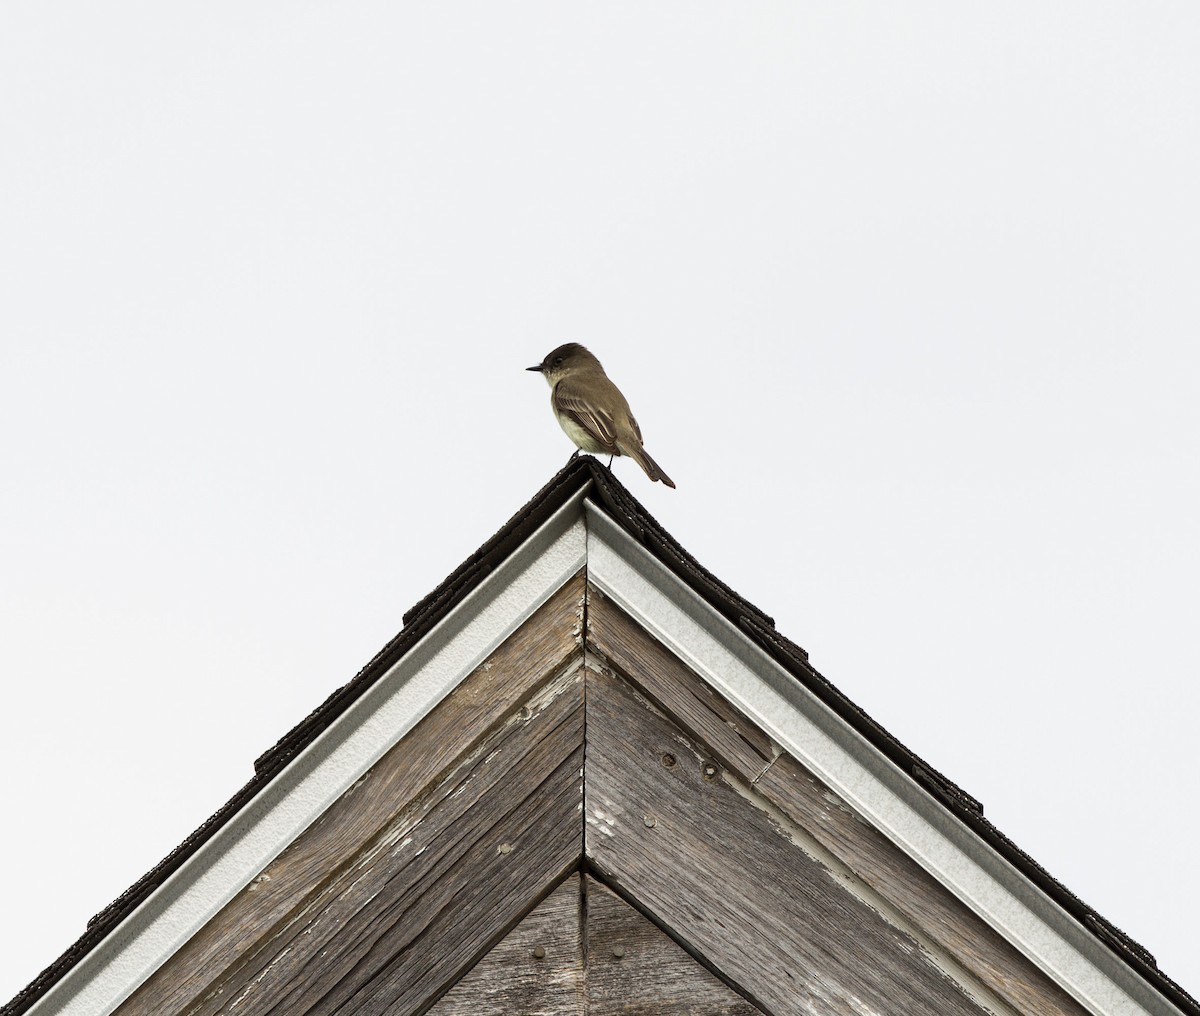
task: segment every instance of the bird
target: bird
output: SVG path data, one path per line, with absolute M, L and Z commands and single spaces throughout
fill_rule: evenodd
M 608 377 L 598 359 L 582 344 L 571 342 L 555 348 L 539 364 L 525 369 L 541 373 L 551 388 L 551 405 L 558 423 L 577 448 L 572 458 L 578 455 L 580 450 L 611 457 L 624 455 L 632 458 L 652 481 L 659 481 L 674 489 L 676 485 L 644 449 L 641 432 L 622 393 Z

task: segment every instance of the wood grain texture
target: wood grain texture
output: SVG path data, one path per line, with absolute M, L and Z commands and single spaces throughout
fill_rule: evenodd
M 761 1011 L 735 993 L 662 931 L 596 879 L 574 872 L 427 1011 L 429 1016 L 618 1016 L 761 1016 Z
M 586 853 L 603 876 L 637 901 L 692 952 L 703 956 L 745 995 L 774 1016 L 885 1013 L 934 1016 L 980 1016 L 984 1011 L 926 958 L 917 943 L 849 892 L 829 871 L 784 836 L 766 815 L 719 777 L 709 746 L 691 738 L 610 672 L 589 671 L 587 695 Z
M 585 876 L 586 898 L 586 985 L 589 1016 L 761 1016 L 761 1010 L 745 1000 L 687 953 L 666 934 L 595 878 Z
M 581 684 L 577 672 L 554 681 L 530 707 L 528 719 L 516 713 L 510 723 L 490 737 L 426 797 L 401 812 L 379 838 L 363 847 L 353 864 L 273 938 L 268 962 L 225 985 L 220 1013 L 248 1016 L 328 1016 L 333 1013 L 373 1016 L 418 1013 L 439 996 L 578 862 L 583 720 Z
M 428 1012 L 428 1016 L 583 1016 L 587 1011 L 584 998 L 583 951 L 581 929 L 581 875 L 574 871 L 462 978 Z
M 582 572 L 567 582 L 426 718 L 272 862 L 117 1010 L 118 1016 L 158 1016 L 182 1012 L 203 1016 L 217 1012 L 225 998 L 224 982 L 239 968 L 257 970 L 270 960 L 274 938 L 349 868 L 365 843 L 377 840 L 399 810 L 423 795 L 513 711 L 514 705 L 528 698 L 579 651 L 576 638 L 584 589 Z
M 613 666 L 659 707 L 671 712 L 689 734 L 710 745 L 715 759 L 754 786 L 754 791 L 792 820 L 923 935 L 947 953 L 975 979 L 1018 1012 L 1034 1016 L 1084 1016 L 1085 1010 L 1010 944 L 791 756 L 777 752 L 754 724 L 716 694 L 702 680 L 609 601 L 589 591 L 589 637 Z
M 627 679 L 664 714 L 672 716 L 683 729 L 703 737 L 714 759 L 751 782 L 773 759 L 778 752 L 767 735 L 694 674 L 678 659 L 593 586 L 588 585 L 587 646 Z
M 856 813 L 812 773 L 785 754 L 762 776 L 756 788 L 882 897 L 904 917 L 947 952 L 970 974 L 1019 1012 L 1031 1016 L 1086 1016 L 1088 1012 L 932 877 Z

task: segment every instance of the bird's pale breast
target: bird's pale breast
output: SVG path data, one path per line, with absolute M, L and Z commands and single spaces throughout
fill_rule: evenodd
M 590 432 L 582 427 L 570 415 L 555 412 L 556 419 L 569 438 L 576 446 L 584 451 L 595 454 L 611 454 L 613 450 L 599 443 Z

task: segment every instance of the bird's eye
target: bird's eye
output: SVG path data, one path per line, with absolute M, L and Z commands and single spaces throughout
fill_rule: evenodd
M 554 365 L 556 366 L 560 365 L 563 361 L 563 356 L 559 356 L 554 359 Z

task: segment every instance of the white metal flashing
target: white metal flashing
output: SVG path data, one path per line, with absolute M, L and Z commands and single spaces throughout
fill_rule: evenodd
M 483 581 L 114 930 L 29 1009 L 29 1016 L 107 1016 L 490 654 L 585 563 L 586 543 L 581 490 Z
M 986 843 L 946 811 L 941 805 L 606 515 L 604 508 L 586 500 L 588 579 L 754 721 L 777 742 L 1014 945 L 1090 1012 L 1103 1016 L 1179 1016 L 1179 1010 Z

